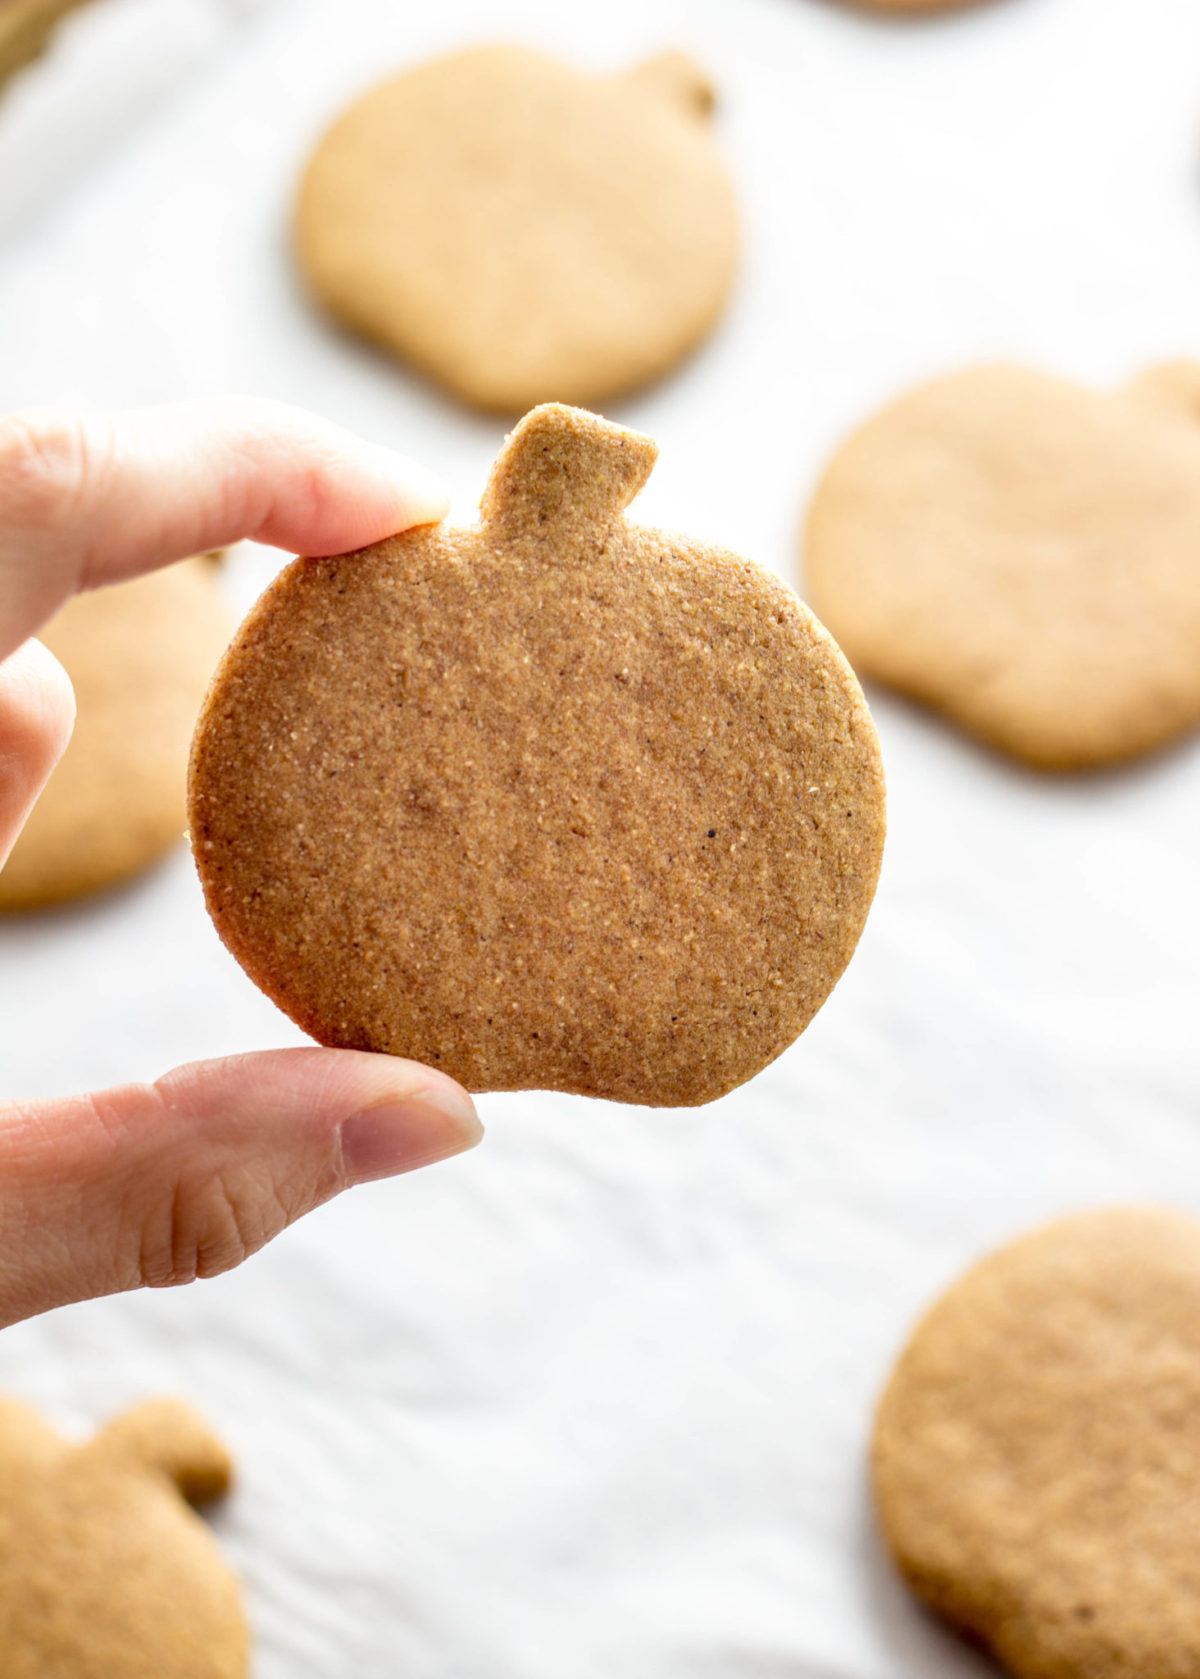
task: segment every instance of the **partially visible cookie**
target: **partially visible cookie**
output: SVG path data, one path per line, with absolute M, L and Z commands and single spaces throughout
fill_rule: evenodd
M 849 0 L 850 4 L 861 9 L 876 11 L 884 13 L 916 15 L 962 9 L 969 4 L 978 4 L 980 0 Z
M 586 74 L 529 49 L 495 46 L 459 52 L 408 71 L 369 92 L 340 117 L 320 143 L 304 175 L 296 212 L 295 241 L 300 265 L 315 296 L 338 318 L 477 407 L 515 413 L 547 399 L 594 405 L 657 377 L 691 351 L 713 329 L 730 291 L 738 243 L 733 188 L 711 135 L 712 88 L 702 71 L 682 54 L 668 54 L 616 77 Z
M 696 1105 L 727 1092 L 776 1057 L 807 1025 L 850 959 L 874 892 L 884 836 L 883 783 L 877 739 L 857 682 L 834 643 L 788 588 L 757 566 L 712 545 L 627 523 L 623 512 L 648 477 L 657 452 L 648 438 L 553 404 L 525 417 L 494 466 L 477 527 L 415 529 L 355 555 L 297 561 L 270 586 L 233 641 L 209 693 L 192 748 L 190 830 L 208 907 L 223 941 L 273 1001 L 322 1043 L 397 1053 L 437 1065 L 474 1090 L 552 1088 L 654 1105 Z
M 920 1324 L 891 1377 L 876 1422 L 872 1470 L 881 1522 L 897 1561 L 912 1588 L 936 1612 L 986 1644 L 1018 1679 L 1189 1679 L 1200 1672 L 1200 1549 L 1197 1545 L 1197 1489 L 1200 1485 L 1200 1224 L 1176 1212 L 1131 1208 L 1084 1213 L 1038 1230 L 985 1259 L 951 1288 Z
M 83 1446 L 68 1446 L 31 1410 L 15 1401 L 0 1399 L 0 1670 L 6 1679 L 245 1679 L 249 1671 L 249 1636 L 238 1583 L 200 1518 L 189 1508 L 223 1496 L 231 1481 L 231 1460 L 201 1418 L 179 1402 L 156 1400 L 125 1413 Z
M 46 48 L 54 32 L 67 13 L 81 5 L 85 0 L 0 0 L 0 87 L 19 70 L 35 60 Z
M 211 558 L 198 558 L 130 582 L 74 598 L 40 636 L 65 667 L 76 691 L 77 718 L 73 737 L 0 873 L 0 911 L 37 908 L 112 885 L 153 863 L 183 836 L 186 819 L 186 763 L 191 732 L 206 687 L 232 628 Z
M 1152 371 L 1120 390 L 1101 393 L 1049 375 L 1013 367 L 980 368 L 947 376 L 905 395 L 856 431 L 838 450 L 816 492 L 807 522 L 805 596 L 860 672 L 925 701 L 995 746 L 1043 768 L 1085 768 L 1125 759 L 1163 745 L 1200 722 L 1200 366 L 1178 362 Z

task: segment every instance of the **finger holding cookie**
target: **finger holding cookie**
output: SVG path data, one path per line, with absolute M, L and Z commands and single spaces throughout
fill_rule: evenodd
M 73 594 L 133 577 L 187 557 L 249 538 L 297 553 L 332 554 L 441 517 L 447 504 L 443 487 L 419 464 L 354 436 L 318 417 L 273 401 L 223 398 L 87 416 L 44 410 L 0 418 L 0 658 L 37 630 Z
M 183 1068 L 154 1083 L 61 1100 L 0 1104 L 0 1324 L 102 1293 L 189 1281 L 236 1265 L 298 1217 L 346 1187 L 430 1163 L 473 1145 L 482 1133 L 469 1096 L 445 1074 L 396 1058 L 314 1049 L 246 1056 Z M 246 537 L 298 551 L 337 553 L 442 515 L 446 497 L 423 468 L 278 403 L 198 403 L 112 416 L 24 415 L 0 421 L 0 859 L 6 854 L 70 735 L 74 702 L 63 669 L 31 636 L 75 593 L 123 581 Z

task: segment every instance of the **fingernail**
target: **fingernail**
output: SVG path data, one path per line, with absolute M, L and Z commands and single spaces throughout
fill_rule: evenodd
M 379 448 L 379 460 L 398 489 L 407 524 L 434 523 L 444 518 L 449 509 L 450 499 L 445 485 L 434 473 L 417 461 L 389 449 Z
M 342 1159 L 348 1183 L 358 1184 L 393 1176 L 449 1158 L 476 1146 L 484 1132 L 471 1098 L 449 1079 L 444 1084 L 419 1090 L 402 1099 L 386 1101 L 350 1116 L 341 1127 Z

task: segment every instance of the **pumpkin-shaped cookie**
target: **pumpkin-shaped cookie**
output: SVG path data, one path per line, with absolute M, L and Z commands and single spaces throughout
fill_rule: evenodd
M 6 1679 L 246 1679 L 249 1669 L 249 1638 L 239 1586 L 204 1523 L 190 1508 L 222 1496 L 231 1481 L 230 1458 L 202 1421 L 183 1405 L 169 1400 L 144 1404 L 118 1418 L 86 1445 L 68 1446 L 32 1411 L 13 1400 L 0 1402 L 0 1670 Z
M 983 368 L 944 377 L 899 399 L 856 432 L 838 451 L 817 490 L 808 520 L 805 595 L 859 671 L 925 701 L 996 746 L 1045 768 L 1101 765 L 1156 748 L 1200 722 L 1200 367 L 1172 363 L 1115 392 L 1098 392 L 1043 373 L 1008 367 Z
M 810 1021 L 850 959 L 874 891 L 883 840 L 883 787 L 877 740 L 856 680 L 832 640 L 785 585 L 736 554 L 626 522 L 624 513 L 656 459 L 650 439 L 553 404 L 527 415 L 498 458 L 474 528 L 424 527 L 342 558 L 297 561 L 279 576 L 239 631 L 212 685 L 193 745 L 189 828 L 216 929 L 248 972 L 303 1028 L 326 1044 L 386 1051 L 433 1063 L 476 1090 L 544 1087 L 652 1104 L 700 1104 L 729 1090 L 778 1055 Z
M 296 215 L 296 250 L 309 286 L 334 316 L 478 407 L 516 413 L 546 400 L 596 404 L 658 376 L 692 350 L 713 329 L 731 286 L 737 241 L 733 190 L 710 133 L 712 90 L 700 70 L 681 54 L 668 54 L 619 77 L 587 75 L 529 49 L 496 46 L 472 49 L 422 65 L 377 87 L 350 108 L 321 141 L 304 175 Z
M 976 1265 L 932 1307 L 900 1358 L 880 1406 L 874 1441 L 874 1482 L 883 1529 L 908 1582 L 931 1608 L 988 1646 L 1018 1679 L 1181 1679 L 1200 1672 L 1200 1553 L 1196 1541 L 1197 1486 L 1200 1482 L 1200 1224 L 1178 1213 L 1148 1208 L 1114 1208 L 1076 1215 L 1025 1236 Z
M 186 819 L 186 771 L 189 739 L 202 698 L 232 626 L 211 557 L 204 557 L 73 599 L 40 635 L 64 666 L 75 688 L 77 713 L 73 736 L 0 873 L 0 911 L 35 908 L 111 886 L 149 866 L 182 838 Z

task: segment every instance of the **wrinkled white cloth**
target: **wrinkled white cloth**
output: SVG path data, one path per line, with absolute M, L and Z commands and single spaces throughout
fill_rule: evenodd
M 1200 743 L 1121 774 L 1053 781 L 1008 768 L 902 704 L 873 695 L 891 786 L 891 835 L 877 904 L 852 968 L 805 1037 L 754 1083 L 702 1112 L 643 1112 L 551 1096 L 484 1098 L 489 1138 L 472 1157 L 356 1194 L 310 1218 L 237 1274 L 185 1291 L 82 1305 L 0 1335 L 0 1381 L 79 1429 L 147 1392 L 183 1391 L 208 1411 L 238 1452 L 242 1482 L 216 1525 L 247 1585 L 265 1679 L 956 1679 L 984 1667 L 910 1605 L 879 1551 L 865 1494 L 864 1441 L 886 1365 L 923 1302 L 981 1249 L 1056 1211 L 1107 1200 L 1163 1198 L 1200 1211 Z M 922 25 L 871 21 L 814 0 L 620 0 L 580 8 L 539 0 L 223 5 L 197 0 L 105 0 L 0 109 L 0 402 L 128 403 L 232 387 L 295 399 L 422 457 L 446 473 L 467 515 L 504 427 L 466 414 L 333 331 L 305 305 L 286 258 L 289 193 L 309 143 L 348 94 L 385 70 L 453 42 L 516 36 L 602 68 L 678 43 L 712 64 L 723 88 L 720 130 L 745 203 L 746 266 L 728 323 L 690 367 L 614 413 L 656 435 L 663 452 L 640 515 L 726 542 L 789 574 L 801 504 L 842 428 L 910 379 L 968 360 L 1015 356 L 1103 380 L 1159 357 L 1200 353 L 1200 11 L 1192 0 L 1014 0 Z M 158 1073 L 176 1061 L 297 1040 L 217 943 L 183 852 L 146 880 L 102 902 L 0 927 L 0 1088 L 43 1094 Z M 60 96 L 78 146 L 46 151 L 23 141 Z M 269 577 L 278 557 L 247 548 L 232 565 L 240 605 Z

